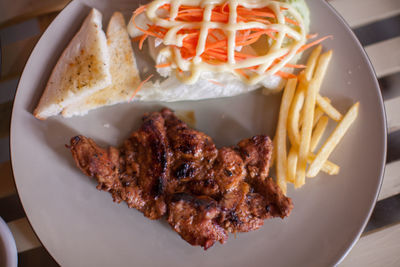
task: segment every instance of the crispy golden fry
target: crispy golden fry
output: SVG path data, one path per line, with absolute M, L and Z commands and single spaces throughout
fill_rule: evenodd
M 327 116 L 322 116 L 315 127 L 313 132 L 312 135 L 310 145 L 310 151 L 313 152 L 317 146 L 321 138 L 325 131 L 328 124 L 329 120 Z
M 309 150 L 312 131 L 312 126 L 314 115 L 314 110 L 318 88 L 315 80 L 312 80 L 307 89 L 303 111 L 304 109 L 303 115 L 304 117 L 300 135 L 300 140 L 298 152 L 298 159 L 296 171 L 295 187 L 297 188 L 301 186 L 305 183 L 305 176 L 307 161 L 307 157 Z
M 305 72 L 305 77 L 307 81 L 310 81 L 312 79 L 316 64 L 322 50 L 322 45 L 318 45 L 312 52 L 309 57 L 307 61 Z
M 327 159 L 320 170 L 330 175 L 336 175 L 339 173 L 340 169 L 341 168 L 337 165 L 333 163 L 328 160 Z M 310 163 L 314 160 L 316 156 L 313 153 L 309 153 L 307 160 L 308 163 Z M 306 177 L 308 177 L 307 175 Z
M 316 107 L 314 113 L 313 128 L 315 127 L 321 118 L 324 114 L 323 110 L 317 106 Z
M 318 105 L 315 107 L 315 111 L 313 124 L 313 128 L 315 127 L 319 120 L 324 114 L 324 112 Z M 328 97 L 324 97 L 325 100 L 330 103 L 331 102 L 329 98 Z
M 297 83 L 297 79 L 289 79 L 284 90 L 281 102 L 277 128 L 275 137 L 276 139 L 276 161 L 277 183 L 286 195 L 287 188 L 286 181 L 287 159 L 287 151 L 286 146 L 287 138 L 286 140 L 287 126 L 287 122 L 290 105 L 292 101 L 296 88 Z
M 319 120 L 324 114 L 324 111 L 318 106 L 316 106 L 315 109 L 313 124 L 313 128 L 315 127 Z M 302 118 L 304 117 L 302 116 L 300 116 L 300 120 L 299 125 L 301 127 L 303 122 Z M 326 97 L 323 98 L 330 103 L 330 99 Z
M 319 90 L 319 89 L 325 76 L 329 63 L 332 57 L 332 50 L 329 50 L 329 51 L 322 54 L 319 58 L 317 66 L 315 70 L 314 76 L 313 79 L 317 84 L 318 92 Z
M 317 103 L 318 105 L 329 117 L 338 122 L 339 121 L 343 118 L 342 114 L 338 111 L 324 98 L 320 95 L 318 95 L 317 98 Z
M 359 101 L 352 106 L 343 118 L 336 127 L 332 134 L 331 134 L 327 140 L 320 149 L 317 154 L 313 162 L 311 163 L 307 172 L 307 177 L 315 177 L 321 169 L 323 165 L 346 132 L 351 125 L 357 117 L 359 108 Z
M 328 66 L 332 56 L 332 49 L 319 57 L 317 65 L 315 69 L 314 77 L 312 79 L 309 85 L 305 94 L 305 100 L 303 110 L 303 124 L 301 130 L 300 137 L 300 141 L 298 155 L 298 162 L 296 172 L 295 187 L 297 188 L 301 186 L 305 183 L 305 178 L 307 163 L 307 157 L 310 150 L 310 144 L 313 125 L 315 105 L 317 96 Z
M 292 146 L 289 151 L 287 159 L 287 174 L 286 181 L 288 182 L 295 183 L 296 170 L 297 164 L 297 159 L 298 157 L 296 148 L 293 146 Z
M 288 135 L 290 142 L 293 146 L 298 147 L 300 142 L 300 130 L 299 132 L 300 127 L 299 123 L 301 111 L 302 108 L 304 103 L 305 93 L 301 88 L 298 88 L 294 97 L 289 111 L 288 122 Z
M 274 166 L 276 157 L 276 135 L 275 135 L 272 141 L 273 143 L 273 148 L 270 161 L 270 167 L 272 168 Z

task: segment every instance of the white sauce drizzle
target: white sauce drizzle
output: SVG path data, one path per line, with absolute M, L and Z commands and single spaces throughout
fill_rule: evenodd
M 240 69 L 259 65 L 256 72 L 252 72 L 251 77 L 247 78 L 239 76 L 242 80 L 250 84 L 256 84 L 268 76 L 273 75 L 291 61 L 298 51 L 306 43 L 306 32 L 304 23 L 302 18 L 298 11 L 289 4 L 277 1 L 269 0 L 155 0 L 148 5 L 146 11 L 147 17 L 155 24 L 168 29 L 162 43 L 168 46 L 159 52 L 164 53 L 167 59 L 171 61 L 171 67 L 182 69 L 183 73 L 176 72 L 180 80 L 188 84 L 193 84 L 198 80 L 202 72 L 229 72 L 237 76 L 235 69 Z M 235 60 L 235 46 L 236 34 L 238 30 L 246 30 L 254 28 L 277 30 L 276 39 L 272 43 L 267 54 L 238 61 Z M 222 29 L 225 33 L 228 40 L 227 51 L 227 61 L 218 65 L 212 65 L 202 60 L 201 55 L 205 50 L 209 29 L 214 29 L 217 28 Z M 267 24 L 255 21 L 251 22 L 237 22 L 237 6 L 242 6 L 249 9 L 267 7 L 272 10 L 275 15 L 277 23 Z M 178 47 L 182 47 L 184 38 L 188 35 L 177 33 L 182 29 L 194 29 L 200 29 L 195 56 L 190 59 L 186 59 L 182 58 Z M 175 20 L 179 12 L 180 5 L 203 7 L 203 20 L 200 22 L 184 22 Z M 212 11 L 215 6 L 223 4 L 228 1 L 229 11 L 229 18 L 227 23 L 211 22 Z M 157 14 L 157 10 L 165 4 L 170 4 L 170 10 L 169 19 L 161 17 Z M 295 20 L 298 24 L 294 29 L 285 22 L 285 15 L 288 15 Z M 289 35 L 292 39 L 290 45 L 283 45 Z M 281 61 L 273 66 L 271 65 L 279 58 Z

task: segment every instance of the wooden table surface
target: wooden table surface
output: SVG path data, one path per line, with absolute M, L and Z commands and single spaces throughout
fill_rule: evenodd
M 386 170 L 383 185 L 375 209 L 365 230 L 359 241 L 340 265 L 345 266 L 400 266 L 400 85 L 400 0 L 327 0 L 341 14 L 351 27 L 364 47 L 371 60 L 377 74 L 385 103 L 389 129 L 387 160 Z M 67 0 L 0 0 L 0 32 L 2 55 L 2 65 L 0 81 L 0 216 L 6 221 L 14 236 L 18 251 L 19 266 L 58 266 L 55 261 L 42 246 L 29 225 L 15 189 L 11 170 L 9 150 L 9 126 L 13 100 L 20 75 L 32 49 L 42 34 L 61 9 L 70 1 Z

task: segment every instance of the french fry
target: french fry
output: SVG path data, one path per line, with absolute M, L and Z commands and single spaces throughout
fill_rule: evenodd
M 324 114 L 324 111 L 317 105 L 316 104 L 315 111 L 313 125 L 313 127 L 314 129 L 319 120 Z M 329 98 L 325 97 L 323 98 L 330 103 L 331 102 Z
M 324 115 L 324 111 L 318 106 L 316 106 L 315 109 L 313 124 L 313 129 L 318 122 L 320 118 Z M 303 121 L 303 116 L 300 116 L 300 120 L 299 125 L 301 128 Z M 329 102 L 331 101 L 329 99 L 325 97 Z
M 315 112 L 314 116 L 313 127 L 315 127 L 319 120 L 324 114 L 324 111 L 317 105 L 315 108 Z M 303 122 L 302 119 L 303 118 L 301 115 L 299 124 L 301 128 L 301 126 Z M 329 98 L 327 97 L 323 97 L 325 100 L 326 101 L 329 103 L 331 102 Z
M 329 121 L 328 117 L 326 116 L 322 116 L 315 127 L 313 132 L 312 135 L 310 143 L 310 151 L 313 152 L 317 146 L 321 138 L 324 133 Z
M 296 148 L 293 146 L 292 146 L 289 151 L 287 159 L 287 174 L 286 181 L 288 182 L 295 183 L 296 169 L 297 165 L 297 161 L 298 157 Z
M 319 121 L 320 119 L 324 114 L 323 110 L 317 106 L 316 107 L 314 113 L 313 128 L 314 128 Z
M 359 101 L 352 106 L 343 118 L 339 123 L 323 145 L 318 152 L 315 158 L 310 165 L 307 173 L 307 177 L 315 177 L 321 169 L 323 165 L 329 157 L 330 155 L 341 139 L 358 116 Z
M 273 145 L 273 148 L 270 160 L 270 167 L 272 168 L 274 166 L 276 157 L 276 135 L 275 135 L 272 141 Z
M 333 107 L 325 98 L 320 95 L 318 95 L 317 98 L 317 103 L 318 105 L 329 117 L 338 122 L 343 118 L 342 114 Z
M 300 130 L 299 132 L 300 127 L 299 123 L 301 111 L 302 108 L 304 103 L 305 93 L 301 88 L 298 88 L 294 97 L 289 111 L 288 122 L 288 135 L 290 142 L 293 146 L 298 147 L 300 142 Z
M 296 88 L 297 83 L 297 79 L 289 79 L 284 90 L 282 98 L 281 103 L 276 134 L 276 165 L 277 179 L 277 183 L 285 195 L 287 190 L 286 180 L 287 158 L 286 144 L 287 122 L 290 105 L 292 101 Z
M 306 64 L 305 75 L 306 80 L 309 81 L 311 80 L 313 75 L 318 58 L 319 57 L 322 50 L 322 45 L 318 45 L 312 52 L 309 57 Z
M 307 89 L 303 111 L 304 109 L 303 115 L 304 117 L 300 135 L 300 140 L 298 152 L 298 160 L 297 164 L 296 171 L 295 187 L 297 188 L 302 186 L 305 182 L 305 175 L 307 163 L 307 157 L 309 150 L 312 131 L 312 126 L 314 115 L 314 110 L 317 92 L 318 90 L 317 84 L 315 80 L 312 80 L 309 85 Z
M 326 52 L 319 57 L 318 64 L 315 70 L 313 79 L 317 84 L 318 92 L 319 90 L 319 89 L 325 76 L 329 63 L 332 57 L 332 50 L 328 50 L 330 51 Z
M 336 175 L 339 173 L 340 169 L 340 167 L 334 163 L 333 163 L 328 160 L 327 159 L 320 170 L 330 175 Z M 312 163 L 315 158 L 317 156 L 312 153 L 309 153 L 307 160 L 308 163 Z M 306 177 L 308 177 L 307 175 Z
M 318 93 L 332 56 L 332 50 L 331 50 L 319 56 L 317 65 L 315 69 L 314 76 L 311 81 L 307 89 L 305 99 L 303 110 L 303 124 L 301 129 L 300 138 L 300 142 L 299 146 L 297 167 L 296 172 L 295 187 L 297 188 L 302 186 L 305 182 L 306 171 L 307 163 L 307 157 L 310 150 L 310 145 L 314 115 L 316 100 Z

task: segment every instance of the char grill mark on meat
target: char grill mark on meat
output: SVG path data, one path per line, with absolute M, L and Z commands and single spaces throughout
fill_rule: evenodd
M 245 179 L 246 173 L 244 163 L 239 154 L 231 148 L 224 147 L 218 151 L 218 155 L 214 163 L 213 171 L 215 179 L 222 193 L 228 192 L 237 188 L 241 182 Z
M 176 232 L 185 240 L 192 245 L 199 245 L 207 249 L 213 245 L 218 240 L 222 245 L 227 239 L 228 235 L 225 229 L 218 224 L 216 220 L 220 213 L 220 211 L 216 201 L 209 197 L 205 196 L 195 196 L 184 193 L 176 193 L 171 198 L 171 200 L 168 205 L 168 215 L 167 220 Z
M 229 232 L 246 232 L 257 229 L 263 225 L 264 219 L 288 216 L 293 207 L 291 199 L 284 196 L 277 184 L 268 176 L 269 166 L 272 150 L 272 141 L 266 136 L 261 135 L 240 141 L 236 147 L 225 147 L 218 150 L 210 137 L 203 133 L 190 128 L 175 116 L 171 110 L 165 109 L 144 115 L 142 127 L 130 136 L 119 149 L 111 147 L 107 150 L 100 148 L 89 138 L 78 136 L 72 138 L 70 148 L 76 163 L 83 173 L 98 180 L 98 188 L 111 193 L 116 202 L 125 201 L 129 207 L 135 208 L 151 219 L 158 219 L 166 214 L 168 223 L 184 240 L 193 245 L 199 245 L 207 249 L 216 242 L 225 243 Z
M 136 178 L 138 187 L 141 189 L 143 197 L 146 203 L 145 207 L 142 211 L 144 215 L 152 219 L 157 219 L 161 217 L 165 214 L 166 210 L 165 196 L 164 191 L 165 191 L 168 178 L 168 167 L 171 156 L 170 155 L 168 141 L 164 125 L 164 119 L 159 112 L 154 112 L 144 117 L 142 126 L 137 132 L 133 132 L 129 140 L 132 144 L 133 151 L 128 148 L 126 153 L 131 153 L 132 157 L 131 161 L 137 166 Z
M 208 172 L 212 168 L 214 161 L 217 156 L 218 152 L 211 138 L 205 134 L 190 128 L 188 125 L 176 117 L 172 111 L 168 109 L 164 109 L 160 112 L 165 120 L 165 126 L 167 133 L 170 148 L 173 156 L 170 167 L 170 179 L 167 186 L 167 191 L 170 195 L 178 191 L 184 191 L 191 190 L 196 194 L 203 194 L 208 195 L 210 191 L 218 192 L 218 188 L 207 186 L 204 188 L 198 185 L 210 184 L 209 185 L 216 183 L 210 180 Z M 207 180 L 211 181 L 205 182 Z

